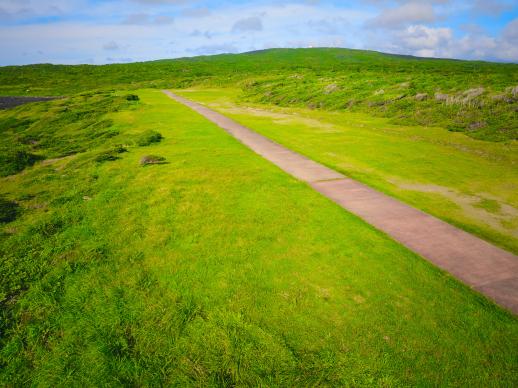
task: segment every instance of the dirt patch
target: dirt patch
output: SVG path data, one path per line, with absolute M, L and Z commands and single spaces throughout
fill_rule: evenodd
M 505 233 L 509 233 L 518 238 L 518 228 L 512 227 L 518 219 L 518 209 L 515 208 L 488 194 L 472 195 L 461 194 L 452 189 L 443 186 L 431 184 L 413 184 L 390 181 L 402 189 L 428 193 L 436 193 L 441 195 L 453 202 L 461 208 L 464 214 L 476 220 L 481 221 L 495 229 Z M 489 202 L 496 205 L 491 208 L 481 206 L 481 203 Z
M 314 119 L 302 117 L 295 114 L 288 114 L 270 111 L 257 108 L 247 107 L 238 107 L 234 106 L 230 107 L 221 105 L 215 108 L 219 108 L 227 113 L 234 114 L 248 114 L 259 117 L 266 117 L 274 119 L 274 123 L 283 125 L 298 124 L 306 125 L 313 128 L 319 128 L 325 130 L 325 132 L 342 132 L 337 126 Z

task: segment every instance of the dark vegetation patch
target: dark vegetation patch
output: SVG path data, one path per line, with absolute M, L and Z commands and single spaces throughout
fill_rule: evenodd
M 21 96 L 23 97 L 17 96 L 0 96 L 0 110 L 12 108 L 28 103 L 46 101 L 52 100 L 58 97 L 33 97 Z
M 129 101 L 138 101 L 140 100 L 138 95 L 132 94 L 130 94 L 126 96 L 126 100 Z
M 6 223 L 14 221 L 18 216 L 20 212 L 20 207 L 16 202 L 8 200 L 1 196 L 0 197 L 0 223 Z
M 26 167 L 31 166 L 37 161 L 43 159 L 43 157 L 29 152 L 21 148 L 13 150 L 5 149 L 0 155 L 0 176 L 6 176 L 10 175 L 15 174 L 25 169 Z
M 108 161 L 113 161 L 119 159 L 119 158 L 116 153 L 115 153 L 112 151 L 104 151 L 97 155 L 97 156 L 95 159 L 96 162 L 100 163 Z
M 96 157 L 95 160 L 96 162 L 100 163 L 108 161 L 113 161 L 119 159 L 121 153 L 127 152 L 127 150 L 124 146 L 120 145 L 117 145 L 112 149 L 105 151 L 100 152 Z
M 144 132 L 137 138 L 137 142 L 138 146 L 148 146 L 155 143 L 159 143 L 163 138 L 163 136 L 159 132 L 151 130 L 149 130 Z
M 104 116 L 109 113 L 117 111 L 130 105 L 125 98 L 104 93 L 88 93 L 56 101 L 25 105 L 9 111 L 4 111 L 0 118 L 0 177 L 15 174 L 32 165 L 40 159 L 59 158 L 87 151 L 120 134 L 117 130 L 113 128 L 113 122 Z
M 143 156 L 140 161 L 140 164 L 144 166 L 147 165 L 158 164 L 162 164 L 166 163 L 166 161 L 165 157 L 160 156 L 156 155 L 145 155 L 147 156 Z

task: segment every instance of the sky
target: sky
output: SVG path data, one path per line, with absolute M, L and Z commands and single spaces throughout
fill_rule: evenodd
M 172 0 L 0 0 L 0 65 L 16 65 L 37 63 L 90 64 L 119 63 L 212 54 L 233 53 L 279 47 L 345 47 L 419 56 L 518 62 L 518 0 L 365 0 L 361 1 L 301 0 L 254 1 Z

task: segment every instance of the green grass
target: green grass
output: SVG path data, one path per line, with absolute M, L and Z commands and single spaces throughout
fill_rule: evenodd
M 195 89 L 176 91 L 188 98 L 203 102 L 262 134 L 288 147 L 345 174 L 387 193 L 511 251 L 518 253 L 518 170 L 514 167 L 518 162 L 518 142 L 496 143 L 475 140 L 462 134 L 453 134 L 441 128 L 393 125 L 387 120 L 356 113 L 317 112 L 306 109 L 282 109 L 268 105 L 241 103 L 241 92 L 236 89 L 222 89 L 200 90 Z
M 361 112 L 392 119 L 393 123 L 411 125 L 434 125 L 461 132 L 478 139 L 494 141 L 518 140 L 518 65 L 472 61 L 442 60 L 393 55 L 369 51 L 329 48 L 312 49 L 273 49 L 234 55 L 229 54 L 138 63 L 97 66 L 56 66 L 45 64 L 40 65 L 0 67 L 0 95 L 68 95 L 100 88 L 121 90 L 141 87 L 160 88 L 183 88 L 195 85 L 206 87 L 232 86 L 242 88 L 245 100 L 282 106 L 334 111 Z
M 0 385 L 62 386 L 67 385 L 158 385 L 205 386 L 258 385 L 291 386 L 323 385 L 382 386 L 419 385 L 515 386 L 518 382 L 518 320 L 442 272 L 247 149 L 216 126 L 155 90 L 136 90 L 141 101 L 134 105 L 124 105 L 95 118 L 112 122 L 106 130 L 117 130 L 117 134 L 97 144 L 87 137 L 76 139 L 85 150 L 59 159 L 40 162 L 18 174 L 0 178 L 0 194 L 20 204 L 19 218 L 0 227 L 1 312 L 0 341 Z M 23 107 L 36 128 L 50 109 L 58 120 L 66 113 L 57 110 L 73 99 Z M 151 128 L 164 135 L 162 142 L 138 148 L 134 140 Z M 97 154 L 126 143 L 127 148 L 116 160 L 96 163 Z M 140 167 L 139 160 L 150 152 L 165 157 L 169 163 Z M 117 103 L 118 95 L 91 95 L 84 103 Z M 86 127 L 83 134 L 96 133 L 95 125 Z M 48 158 L 56 154 L 52 149 L 40 151 Z M 71 108 L 71 114 L 82 109 L 82 103 Z

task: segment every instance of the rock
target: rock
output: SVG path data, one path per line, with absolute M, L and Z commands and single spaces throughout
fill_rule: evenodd
M 475 130 L 477 129 L 484 128 L 487 124 L 485 122 L 480 121 L 478 122 L 474 122 L 469 125 L 469 129 L 471 130 Z
M 440 101 L 449 101 L 447 100 L 451 97 L 447 94 L 439 93 L 435 93 L 435 100 Z
M 339 90 L 339 86 L 333 83 L 334 84 L 330 84 L 325 87 L 324 94 L 330 94 Z
M 164 157 L 155 155 L 146 155 L 141 158 L 140 163 L 142 165 L 157 164 L 161 164 L 166 163 Z
M 428 94 L 426 93 L 420 93 L 415 95 L 415 99 L 418 101 L 423 101 L 427 99 L 428 99 Z
M 483 94 L 485 90 L 483 87 L 478 87 L 480 88 L 476 88 L 467 90 L 463 93 L 464 97 L 464 101 L 468 101 L 480 96 L 481 95 Z

